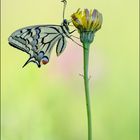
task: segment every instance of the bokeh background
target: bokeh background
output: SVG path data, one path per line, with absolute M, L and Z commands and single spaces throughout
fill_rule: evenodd
M 2 121 L 2 140 L 87 140 L 87 129 L 86 112 L 83 79 L 78 75 L 83 73 L 83 66 L 82 49 L 78 46 L 69 40 L 67 47 L 63 54 L 57 58 L 54 49 L 52 54 L 50 63 L 40 69 L 39 70 L 35 64 L 30 64 L 23 69 L 22 66 L 28 58 L 27 54 L 9 46 L 7 40 L 10 34 L 17 29 L 31 25 L 44 24 L 60 24 L 62 21 L 62 11 L 63 7 L 60 0 L 42 0 L 38 1 L 32 0 L 2 0 L 2 20 L 1 24 L 2 28 L 1 36 L 2 38 L 1 42 L 2 86 L 2 101 L 1 105 Z M 96 33 L 95 40 L 91 47 L 90 54 L 90 65 L 89 72 L 91 76 L 90 85 L 92 106 L 93 130 L 93 140 L 138 140 L 138 70 L 138 45 L 139 41 L 138 7 L 139 3 L 138 0 L 82 0 L 78 1 L 72 0 L 68 0 L 68 3 L 66 11 L 66 18 L 70 20 L 70 15 L 79 8 L 87 8 L 91 9 L 96 8 L 102 13 L 104 19 L 102 29 Z M 75 36 L 79 36 L 76 32 Z

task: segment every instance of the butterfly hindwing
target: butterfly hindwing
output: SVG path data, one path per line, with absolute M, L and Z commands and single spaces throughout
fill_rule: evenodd
M 9 38 L 9 44 L 16 48 L 29 54 L 31 56 L 25 64 L 31 62 L 35 62 L 40 68 L 40 62 L 42 59 L 43 58 L 48 58 L 48 62 L 49 60 L 51 51 L 54 45 L 57 43 L 56 51 L 57 55 L 60 55 L 66 46 L 66 40 L 61 27 L 58 25 L 44 25 L 40 26 L 34 26 L 23 28 L 14 32 Z

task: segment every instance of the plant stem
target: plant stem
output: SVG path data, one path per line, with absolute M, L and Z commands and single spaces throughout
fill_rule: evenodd
M 83 47 L 84 61 L 84 78 L 85 92 L 86 101 L 87 115 L 88 129 L 88 140 L 92 140 L 92 122 L 91 111 L 90 100 L 89 85 L 88 69 L 89 57 L 89 50 L 90 44 L 88 43 L 83 43 Z

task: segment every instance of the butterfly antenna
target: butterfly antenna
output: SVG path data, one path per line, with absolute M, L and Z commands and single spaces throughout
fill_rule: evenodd
M 67 1 L 65 0 L 60 1 L 64 3 L 63 12 L 63 21 L 65 17 L 65 11 L 67 3 Z

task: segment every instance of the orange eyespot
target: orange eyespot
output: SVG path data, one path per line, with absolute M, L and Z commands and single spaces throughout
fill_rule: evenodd
M 42 59 L 42 64 L 46 65 L 49 61 L 49 59 L 45 57 L 45 58 Z

